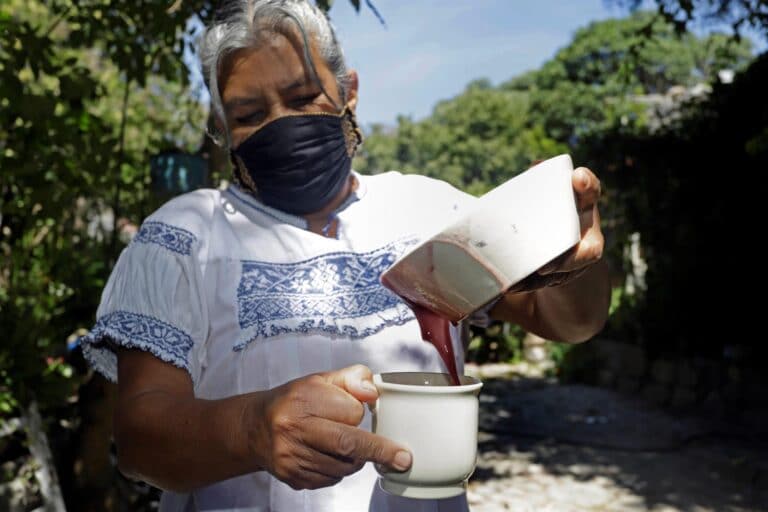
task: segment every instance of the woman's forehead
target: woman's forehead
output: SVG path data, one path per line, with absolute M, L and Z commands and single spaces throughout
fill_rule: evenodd
M 220 78 L 222 98 L 225 102 L 231 97 L 245 95 L 262 95 L 271 89 L 284 90 L 299 83 L 303 84 L 311 83 L 311 74 L 305 63 L 301 44 L 293 38 L 280 34 L 271 34 L 263 43 L 255 47 L 238 49 L 227 56 L 223 64 Z M 312 44 L 313 59 L 318 72 L 322 76 L 327 67 L 323 59 L 318 56 Z

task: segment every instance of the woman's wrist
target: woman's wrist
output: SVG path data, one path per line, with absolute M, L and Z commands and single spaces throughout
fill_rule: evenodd
M 270 391 L 264 391 L 262 392 L 257 392 L 247 395 L 248 399 L 244 408 L 241 423 L 241 428 L 244 435 L 242 446 L 245 447 L 246 455 L 253 471 L 262 471 L 267 470 L 268 466 L 267 455 L 270 441 L 268 437 L 269 430 L 265 424 L 266 413 L 265 409 Z
M 552 287 L 558 287 L 577 279 L 589 269 L 589 265 L 575 270 L 567 272 L 554 272 L 545 274 L 533 273 L 511 287 L 507 293 L 516 293 L 525 291 L 528 292 L 543 288 Z

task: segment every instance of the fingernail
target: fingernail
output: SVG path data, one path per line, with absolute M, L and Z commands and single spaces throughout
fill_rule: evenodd
M 363 380 L 360 385 L 366 391 L 374 393 L 378 393 L 377 389 L 373 383 L 367 380 Z
M 402 450 L 397 452 L 394 459 L 394 467 L 402 471 L 406 470 L 410 467 L 412 460 L 411 453 Z
M 581 181 L 583 185 L 587 185 L 589 182 L 589 178 L 587 174 L 584 170 L 580 170 L 581 180 Z

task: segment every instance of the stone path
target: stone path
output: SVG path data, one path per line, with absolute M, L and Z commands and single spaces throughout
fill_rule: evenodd
M 496 379 L 484 377 L 481 405 L 478 466 L 470 481 L 468 498 L 472 512 L 512 511 L 521 512 L 649 511 L 654 512 L 747 512 L 768 511 L 768 445 L 764 436 L 749 438 L 747 433 L 719 428 L 715 422 L 703 418 L 675 417 L 638 400 L 630 399 L 610 391 L 580 386 L 567 386 L 543 379 Z

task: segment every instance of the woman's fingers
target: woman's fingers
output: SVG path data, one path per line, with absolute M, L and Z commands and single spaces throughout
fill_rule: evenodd
M 370 461 L 380 464 L 397 471 L 403 471 L 409 469 L 411 462 L 411 456 L 407 449 L 386 438 L 356 427 L 330 421 L 320 418 L 310 418 L 303 439 L 304 443 L 315 450 L 338 457 L 360 461 Z
M 298 469 L 296 474 L 289 478 L 282 480 L 295 490 L 310 489 L 317 489 L 325 487 L 329 487 L 335 485 L 342 480 L 342 477 L 332 477 L 319 473 L 302 469 Z
M 570 249 L 539 269 L 537 273 L 541 275 L 546 275 L 558 272 L 571 272 L 593 264 L 601 258 L 604 245 L 604 238 L 601 231 L 599 229 L 589 229 L 577 245 Z
M 274 476 L 294 488 L 316 488 L 333 485 L 345 476 L 358 471 L 366 461 L 372 461 L 397 471 L 407 470 L 411 463 L 411 455 L 407 450 L 390 440 L 357 427 L 364 416 L 364 404 L 350 392 L 360 392 L 361 383 L 371 379 L 371 371 L 363 366 L 354 366 L 333 372 L 321 373 L 297 379 L 272 390 L 264 408 L 265 426 L 262 430 L 268 433 L 264 444 L 269 452 L 264 465 Z M 373 398 L 377 394 L 374 387 Z
M 588 185 L 579 185 L 581 173 L 574 173 L 574 189 L 581 188 L 582 192 L 577 191 L 578 203 L 586 209 L 579 209 L 579 218 L 581 239 L 576 245 L 543 266 L 537 270 L 538 274 L 545 275 L 557 272 L 568 272 L 577 270 L 596 262 L 601 258 L 604 246 L 604 238 L 600 226 L 600 216 L 596 201 L 600 194 L 600 187 L 599 180 L 587 169 L 579 167 L 579 171 L 584 170 L 588 178 Z
M 601 190 L 602 186 L 600 181 L 592 171 L 584 167 L 579 167 L 574 171 L 572 179 L 573 187 L 576 194 L 578 211 L 581 212 L 590 210 L 592 206 L 596 204 L 601 194 Z
M 361 363 L 334 371 L 318 374 L 328 382 L 344 390 L 361 402 L 370 402 L 376 400 L 378 393 L 374 384 L 372 371 Z
M 342 478 L 358 471 L 364 466 L 365 460 L 357 460 L 350 458 L 346 458 L 336 457 L 316 450 L 311 447 L 304 445 L 298 455 L 300 460 L 299 465 L 303 470 L 320 474 L 332 478 Z

